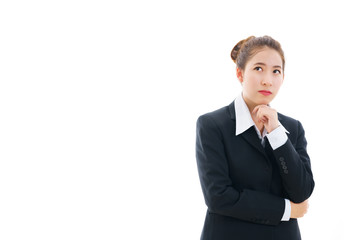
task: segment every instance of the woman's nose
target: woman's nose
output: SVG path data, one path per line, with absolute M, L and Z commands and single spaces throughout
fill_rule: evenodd
M 272 81 L 271 77 L 267 76 L 265 76 L 262 80 L 262 85 L 267 86 L 272 86 Z

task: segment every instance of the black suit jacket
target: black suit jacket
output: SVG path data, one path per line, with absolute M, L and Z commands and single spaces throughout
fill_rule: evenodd
M 196 156 L 200 181 L 205 200 L 208 207 L 201 237 L 202 240 L 271 240 L 301 240 L 300 232 L 296 218 L 289 221 L 281 221 L 285 207 L 284 197 L 295 203 L 299 203 L 310 197 L 314 188 L 314 184 L 309 157 L 306 150 L 306 141 L 303 128 L 300 122 L 279 113 L 278 118 L 281 123 L 289 132 L 287 143 L 273 151 L 267 141 L 265 149 L 261 143 L 253 126 L 240 135 L 235 136 L 235 113 L 234 102 L 229 105 L 210 113 L 200 116 L 197 121 L 196 144 Z

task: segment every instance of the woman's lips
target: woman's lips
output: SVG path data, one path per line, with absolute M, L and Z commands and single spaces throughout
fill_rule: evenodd
M 265 90 L 261 90 L 258 92 L 266 96 L 270 95 L 273 93 L 270 91 Z

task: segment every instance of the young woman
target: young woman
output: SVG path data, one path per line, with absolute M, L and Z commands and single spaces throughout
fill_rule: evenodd
M 285 63 L 284 54 L 280 44 L 269 36 L 259 37 L 252 36 L 239 42 L 232 50 L 231 57 L 236 64 L 236 74 L 242 86 L 242 93 L 229 105 L 210 113 L 200 116 L 197 121 L 196 156 L 200 180 L 205 200 L 208 207 L 201 237 L 202 240 L 301 240 L 297 219 L 305 215 L 308 207 L 308 199 L 314 190 L 314 182 L 309 159 L 306 149 L 307 144 L 303 128 L 300 122 L 279 113 L 269 105 L 277 94 L 284 80 L 284 67 Z

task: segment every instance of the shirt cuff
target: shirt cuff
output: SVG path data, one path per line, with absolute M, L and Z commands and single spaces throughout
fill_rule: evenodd
M 286 130 L 281 125 L 266 135 L 273 150 L 277 149 L 278 148 L 284 144 L 285 144 L 288 138 L 286 132 Z
M 284 199 L 285 201 L 285 210 L 282 218 L 281 221 L 288 221 L 290 220 L 291 212 L 291 205 L 289 200 L 288 199 Z

